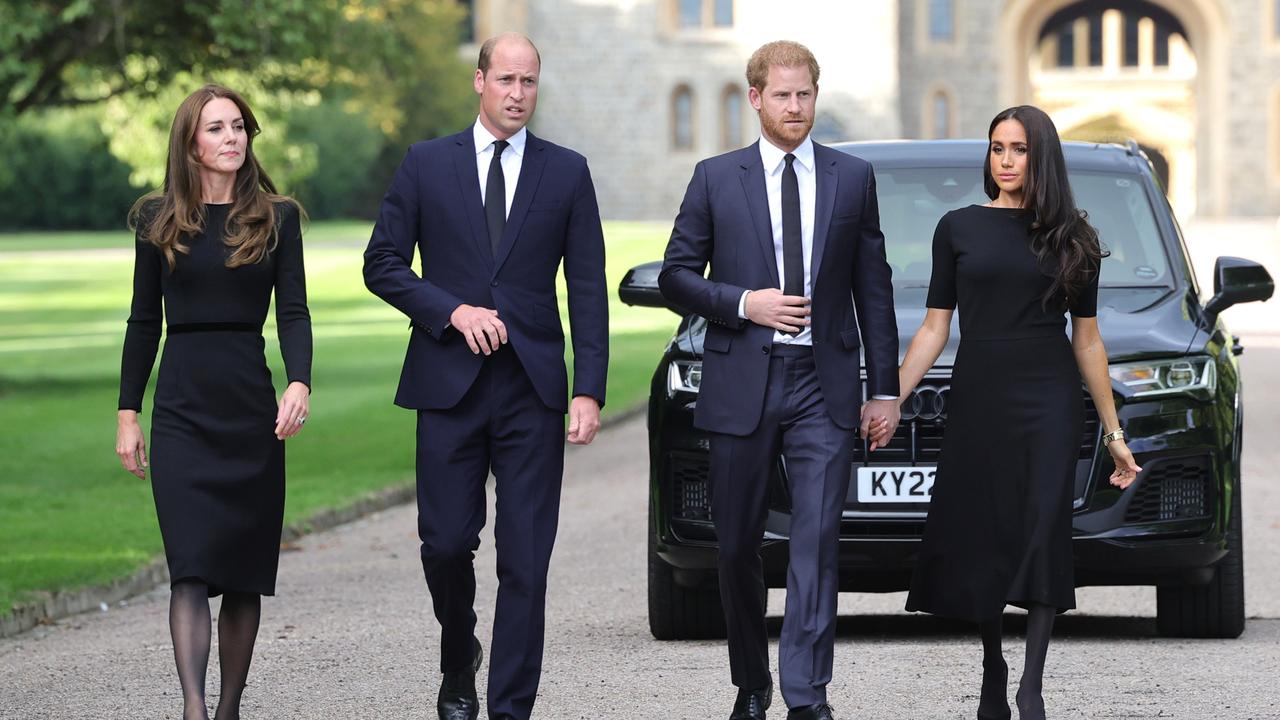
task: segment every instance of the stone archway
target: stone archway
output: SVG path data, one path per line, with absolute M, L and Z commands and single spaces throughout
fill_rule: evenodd
M 1168 13 L 1180 24 L 1196 60 L 1196 73 L 1192 85 L 1195 123 L 1187 129 L 1189 136 L 1180 149 L 1182 161 L 1162 147 L 1161 152 L 1169 155 L 1174 173 L 1190 170 L 1194 177 L 1183 184 L 1195 199 L 1181 201 L 1184 209 L 1208 215 L 1221 215 L 1227 209 L 1227 177 L 1224 160 L 1226 120 L 1219 108 L 1226 107 L 1227 87 L 1227 27 L 1220 0 L 1147 0 L 1148 4 Z M 1081 0 L 1007 0 L 1000 17 L 1000 92 L 1003 105 L 1032 102 L 1035 96 L 1032 78 L 1032 60 L 1045 25 L 1057 14 Z M 1094 108 L 1071 121 L 1058 115 L 1054 118 L 1062 126 L 1074 128 L 1121 109 L 1113 106 L 1107 108 Z M 1140 127 L 1132 120 L 1124 124 L 1129 127 Z

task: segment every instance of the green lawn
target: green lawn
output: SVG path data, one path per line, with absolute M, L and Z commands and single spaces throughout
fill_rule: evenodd
M 162 550 L 149 485 L 122 471 L 113 452 L 120 349 L 128 309 L 132 260 L 132 235 L 119 232 L 0 234 L 0 583 L 0 615 L 37 592 L 106 582 L 137 569 Z M 289 442 L 287 524 L 380 489 L 412 481 L 414 416 L 391 404 L 407 337 L 405 319 L 364 290 L 359 258 L 371 225 L 360 222 L 317 222 L 306 232 L 308 280 L 315 335 L 313 418 L 302 435 Z M 606 223 L 612 340 L 607 415 L 631 408 L 643 400 L 655 361 L 676 320 L 665 310 L 624 307 L 616 298 L 616 284 L 631 265 L 661 257 L 667 228 L 656 224 Z M 283 374 L 272 328 L 268 328 L 269 359 L 277 380 Z

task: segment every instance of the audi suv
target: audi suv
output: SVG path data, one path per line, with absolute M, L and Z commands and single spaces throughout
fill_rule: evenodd
M 1158 627 L 1162 635 L 1194 637 L 1237 637 L 1245 628 L 1241 500 L 1242 387 L 1237 357 L 1243 349 L 1217 316 L 1232 304 L 1269 299 L 1273 281 L 1261 264 L 1225 256 L 1216 261 L 1212 293 L 1205 292 L 1195 278 L 1179 226 L 1147 157 L 1133 142 L 1126 145 L 1064 143 L 1073 193 L 1111 255 L 1102 264 L 1099 293 L 1099 325 L 1109 356 L 1113 395 L 1128 443 L 1143 471 L 1129 488 L 1120 490 L 1107 483 L 1112 464 L 1101 442 L 1098 415 L 1082 384 L 1086 420 L 1077 456 L 1072 497 L 1076 585 L 1156 585 Z M 706 321 L 667 302 L 657 288 L 660 261 L 634 267 L 620 284 L 619 295 L 627 304 L 667 308 L 682 316 L 653 374 L 648 409 L 649 466 L 648 609 L 651 633 L 659 639 L 724 637 L 725 629 L 716 576 L 716 533 L 709 514 L 708 437 L 692 423 L 699 390 Z M 861 439 L 855 451 L 840 532 L 841 591 L 886 592 L 906 590 L 925 523 L 936 464 L 946 427 L 949 380 L 960 333 L 955 317 L 944 354 L 902 407 L 902 420 L 889 445 L 872 453 Z M 870 161 L 876 171 L 881 224 L 892 269 L 901 352 L 922 322 L 931 268 L 931 242 L 936 221 L 950 209 L 987 202 L 982 181 L 984 141 L 909 141 L 841 144 L 835 147 Z M 761 555 L 768 587 L 785 587 L 788 554 L 789 502 L 786 469 L 780 457 L 772 479 Z

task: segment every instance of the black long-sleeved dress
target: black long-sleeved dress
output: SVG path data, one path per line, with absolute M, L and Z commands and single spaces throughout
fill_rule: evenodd
M 312 345 L 298 210 L 293 204 L 277 202 L 278 244 L 261 262 L 232 269 L 225 266 L 229 250 L 223 241 L 230 205 L 207 204 L 204 232 L 184 240 L 191 252 L 177 255 L 172 272 L 162 252 L 139 235 L 136 245 L 133 297 L 123 350 L 119 408 L 139 410 L 159 344 L 162 320 L 167 321 L 166 338 L 154 395 L 149 454 L 152 487 L 171 580 L 197 579 L 208 583 L 211 596 L 229 591 L 274 595 L 285 494 L 285 444 L 275 437 L 276 395 L 265 359 L 262 329 L 274 289 L 279 340 L 288 380 L 310 384 Z
M 959 311 L 960 338 L 948 401 L 948 419 L 923 538 L 906 608 L 981 622 L 999 616 L 1006 604 L 1044 604 L 1063 610 L 1075 607 L 1072 546 L 1072 486 L 1084 420 L 1081 375 L 1065 330 L 1067 310 L 1079 318 L 1096 316 L 1097 272 L 1069 309 L 1062 302 L 1043 307 L 1041 298 L 1053 280 L 1040 269 L 1030 245 L 1031 210 L 971 206 L 948 213 L 939 222 L 933 242 L 933 272 L 926 306 Z

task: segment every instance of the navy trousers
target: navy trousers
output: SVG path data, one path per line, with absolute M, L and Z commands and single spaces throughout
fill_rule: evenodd
M 774 345 L 761 421 L 755 430 L 747 436 L 710 435 L 711 512 L 719 543 L 719 583 L 727 624 L 732 684 L 750 691 L 770 684 L 763 578 L 760 552 L 767 511 L 767 486 L 780 452 L 784 459 L 792 503 L 786 600 L 779 652 L 780 689 L 788 707 L 792 708 L 826 702 L 826 686 L 831 680 L 838 591 L 838 548 L 839 528 L 851 470 L 854 432 L 837 426 L 826 410 L 811 348 Z
M 492 470 L 496 491 L 495 535 L 498 587 L 489 662 L 487 702 L 490 718 L 529 719 L 539 683 L 543 654 L 546 578 L 557 528 L 564 454 L 564 414 L 542 404 L 514 351 L 507 345 L 486 359 L 478 377 L 459 404 L 447 410 L 419 410 L 417 432 L 417 492 L 422 564 L 441 631 L 441 670 L 454 671 L 472 664 L 472 639 L 476 627 L 474 552 L 479 546 L 479 534 L 486 521 L 486 481 Z

